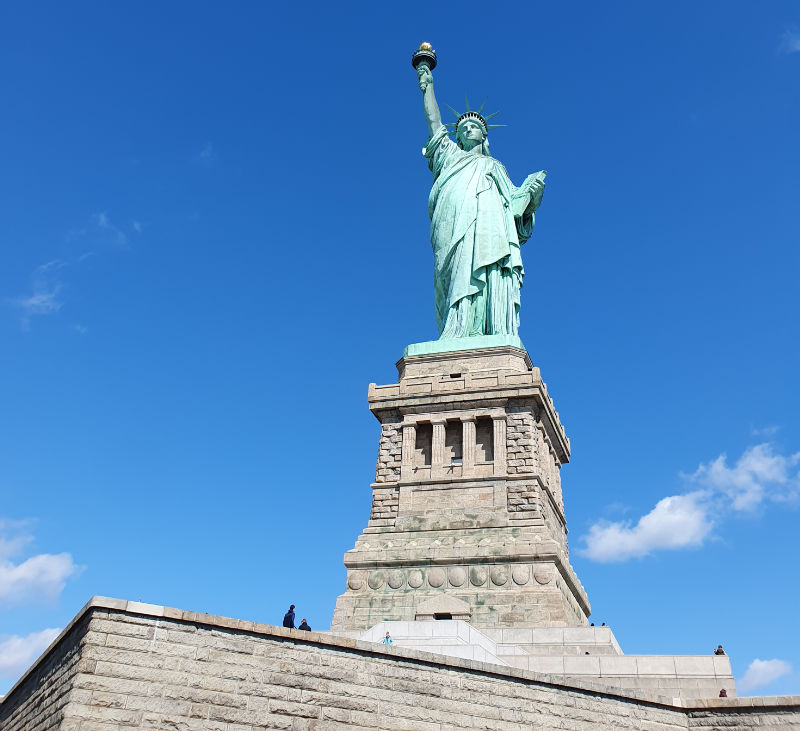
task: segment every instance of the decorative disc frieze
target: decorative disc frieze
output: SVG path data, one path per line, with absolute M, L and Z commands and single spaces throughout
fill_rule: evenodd
M 545 585 L 549 583 L 552 579 L 553 575 L 551 569 L 547 568 L 537 568 L 534 573 L 534 577 L 537 583 L 541 585 Z
M 475 566 L 470 569 L 470 581 L 473 586 L 484 586 L 488 577 L 488 572 L 486 568 L 481 566 Z
M 512 570 L 512 576 L 513 582 L 517 585 L 524 585 L 528 583 L 530 578 L 530 568 L 526 565 L 515 565 Z
M 449 581 L 451 586 L 457 587 L 461 587 L 465 582 L 467 577 L 466 572 L 463 568 L 460 567 L 450 568 L 448 575 Z
M 432 588 L 440 588 L 444 584 L 446 576 L 444 570 L 440 568 L 434 568 L 429 571 L 428 576 L 428 582 Z
M 391 588 L 396 589 L 400 588 L 403 584 L 405 580 L 405 575 L 403 571 L 399 570 L 394 570 L 389 573 L 387 581 L 388 584 Z
M 490 574 L 491 580 L 494 585 L 498 586 L 502 586 L 506 584 L 508 580 L 508 573 L 506 568 L 500 566 L 496 566 L 491 569 Z
M 356 591 L 361 590 L 364 586 L 364 575 L 360 572 L 355 571 L 349 574 L 348 581 L 348 586 L 351 590 Z

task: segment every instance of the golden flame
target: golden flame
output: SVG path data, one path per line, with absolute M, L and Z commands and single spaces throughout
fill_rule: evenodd
M 419 50 L 432 51 L 433 51 L 431 44 L 427 42 L 420 43 Z

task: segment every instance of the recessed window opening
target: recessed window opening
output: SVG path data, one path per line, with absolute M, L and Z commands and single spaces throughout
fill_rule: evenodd
M 434 619 L 437 620 L 452 620 L 452 614 L 450 613 L 435 613 L 434 615 Z
M 451 420 L 446 422 L 445 435 L 445 464 L 460 464 L 463 456 L 463 428 L 460 420 Z
M 431 466 L 432 442 L 432 424 L 428 423 L 419 423 L 416 428 L 416 437 L 414 457 L 414 464 L 416 467 Z
M 451 373 L 450 376 L 450 378 L 456 379 L 454 378 L 460 378 L 462 374 L 460 373 Z
M 479 417 L 476 421 L 476 460 L 478 463 L 485 462 L 493 462 L 494 457 L 493 450 L 494 443 L 493 432 L 493 420 L 489 417 Z

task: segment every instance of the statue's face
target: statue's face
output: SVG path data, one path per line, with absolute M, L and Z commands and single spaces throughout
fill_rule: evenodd
M 458 127 L 458 138 L 465 150 L 469 150 L 478 145 L 482 144 L 485 139 L 483 129 L 479 123 L 471 120 L 466 120 Z

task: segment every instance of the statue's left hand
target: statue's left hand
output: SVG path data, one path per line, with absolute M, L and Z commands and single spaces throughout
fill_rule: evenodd
M 532 196 L 539 195 L 543 192 L 545 185 L 544 179 L 542 174 L 538 173 L 530 177 L 529 182 L 529 189 Z

